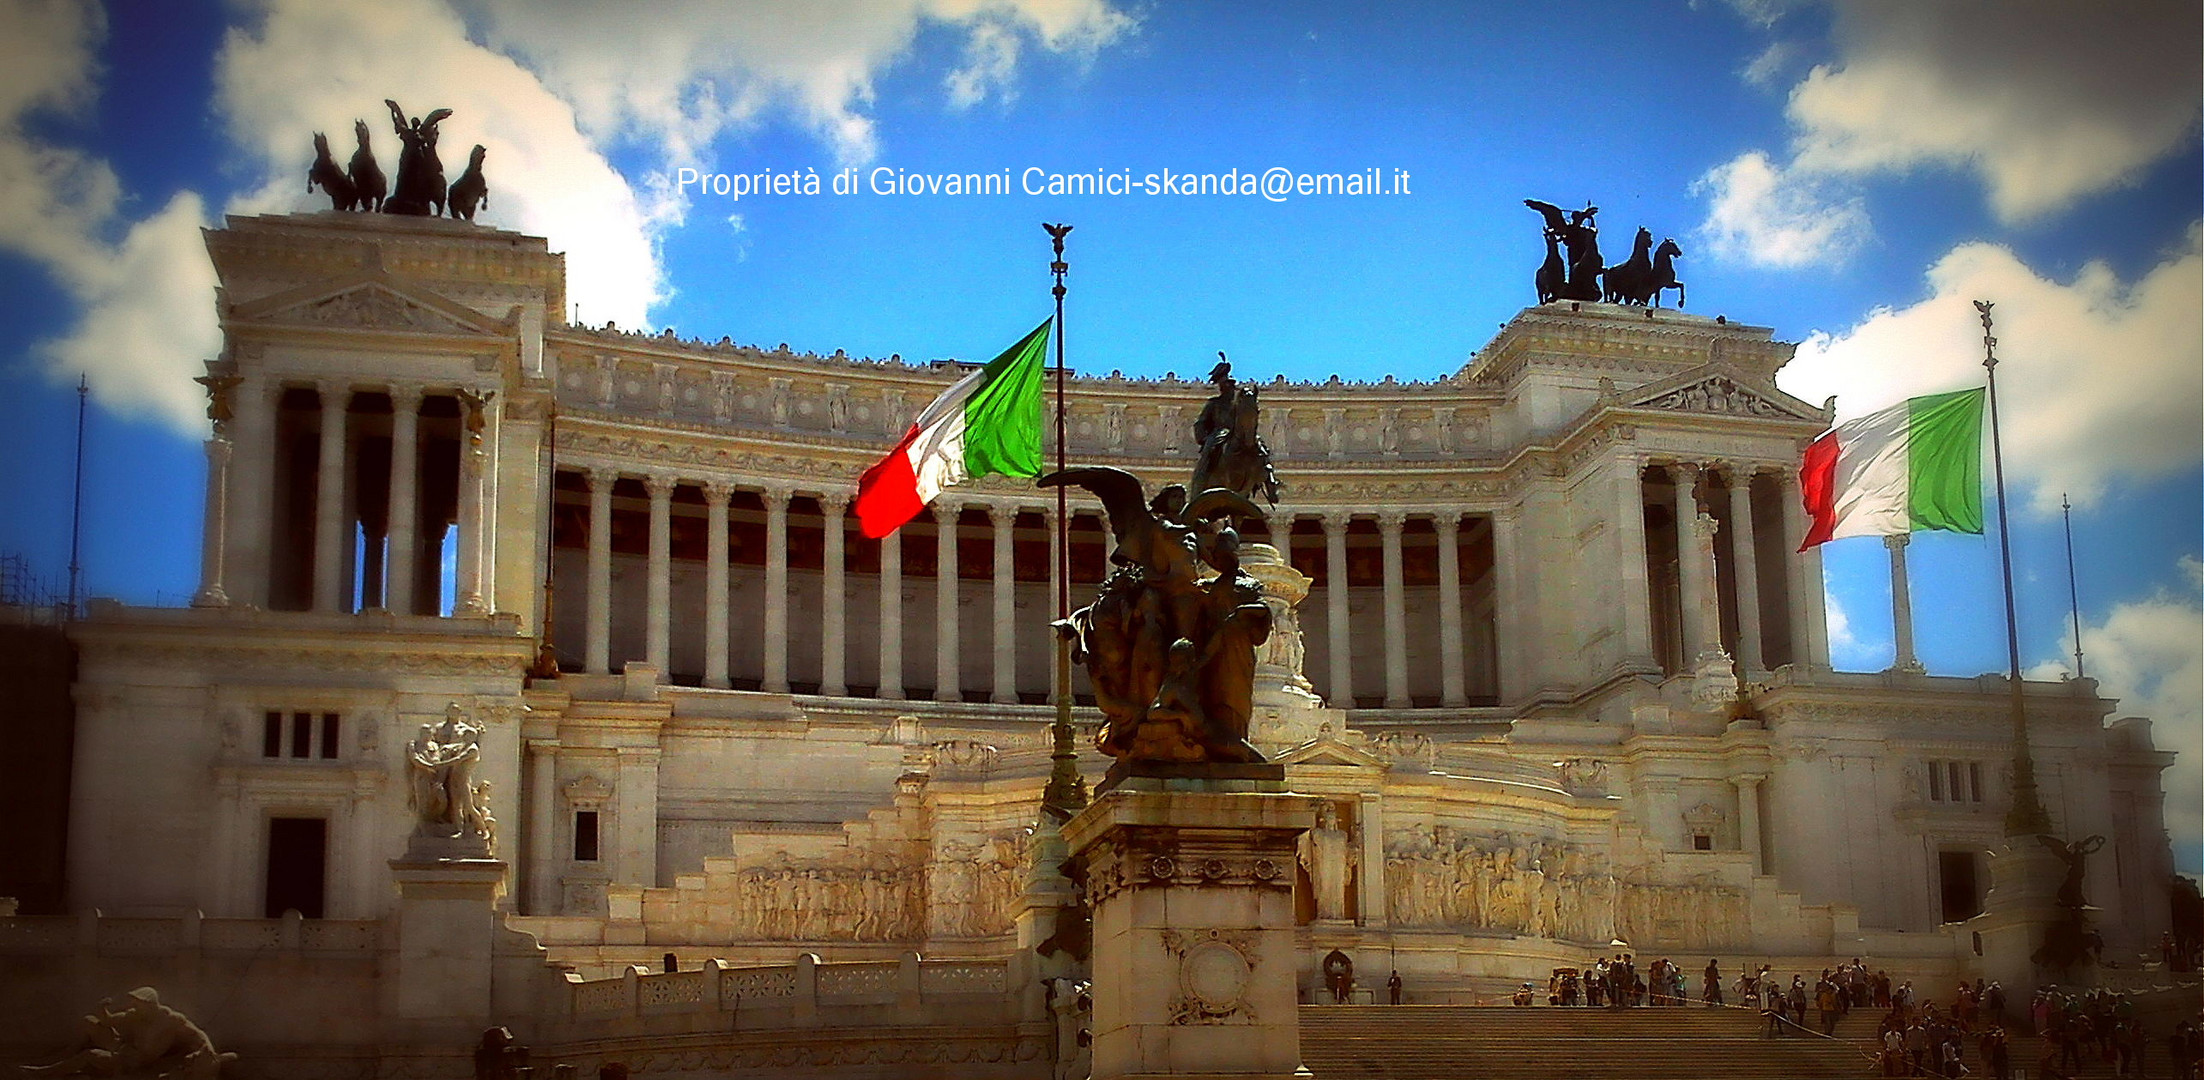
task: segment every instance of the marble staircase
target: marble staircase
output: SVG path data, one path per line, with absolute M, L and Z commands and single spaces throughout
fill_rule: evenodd
M 1301 1006 L 1303 1063 L 1316 1079 L 1377 1078 L 1396 1080 L 1617 1080 L 1815 1080 L 1871 1076 L 1863 1042 L 1801 1036 L 1765 1038 L 1756 1013 L 1694 1006 L 1615 1010 L 1584 1008 L 1480 1006 Z

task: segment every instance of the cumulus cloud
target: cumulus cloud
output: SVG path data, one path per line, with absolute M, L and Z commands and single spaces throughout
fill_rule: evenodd
M 2101 623 L 2085 623 L 2081 639 L 2087 673 L 2099 681 L 2101 694 L 2121 700 L 2116 716 L 2142 716 L 2152 720 L 2156 745 L 2179 753 L 2175 767 L 2163 774 L 2167 796 L 2166 813 L 2177 851 L 2192 853 L 2183 864 L 2194 871 L 2194 853 L 2204 841 L 2204 718 L 2204 563 L 2185 556 L 2178 565 L 2179 586 L 2116 605 Z M 2030 675 L 2054 678 L 2071 672 L 2068 658 L 2039 665 Z M 2071 629 L 2064 630 L 2061 649 L 2070 659 L 2074 641 Z
M 1909 0 L 1847 0 L 1834 6 L 1835 61 L 1815 67 L 1792 92 L 1788 115 L 1798 131 L 1796 165 L 1815 171 L 1862 173 L 1934 165 L 1973 170 L 1980 176 L 2000 219 L 2018 221 L 2062 208 L 2082 196 L 2118 185 L 2194 137 L 2199 114 L 2197 87 L 2204 73 L 2199 7 L 2191 0 L 2161 0 L 2123 5 L 2115 16 L 2096 6 L 2059 0 L 2014 0 L 1920 3 Z
M 439 0 L 267 0 L 254 25 L 231 30 L 216 59 L 217 106 L 235 143 L 254 159 L 263 182 L 231 203 L 231 211 L 251 213 L 327 209 L 325 200 L 305 194 L 303 180 L 313 132 L 327 132 L 340 160 L 349 156 L 354 119 L 368 121 L 384 171 L 394 170 L 398 148 L 383 99 L 393 95 L 414 115 L 442 106 L 455 112 L 441 127 L 447 174 L 455 175 L 469 146 L 486 145 L 491 204 L 483 223 L 548 237 L 553 249 L 567 252 L 568 293 L 592 322 L 609 318 L 630 326 L 647 325 L 649 307 L 666 296 L 654 231 L 664 219 L 579 130 L 573 110 L 516 61 L 470 41 L 463 21 Z
M 1847 611 L 1834 592 L 1825 592 L 1824 603 L 1831 663 L 1838 670 L 1868 671 L 1886 669 L 1893 660 L 1895 647 L 1891 639 L 1873 639 L 1862 637 L 1855 629 Z
M 124 189 L 106 160 L 32 135 L 26 124 L 41 117 L 66 121 L 79 116 L 96 99 L 98 70 L 93 55 L 106 34 L 103 13 L 96 5 L 75 0 L 27 0 L 0 6 L 0 246 L 38 263 L 78 304 L 77 318 L 65 332 L 34 345 L 35 355 L 57 379 L 85 375 L 102 405 L 127 415 L 153 415 L 193 434 L 205 429 L 199 390 L 188 380 L 220 344 L 212 311 L 213 277 L 198 244 L 203 212 L 198 196 L 185 191 L 134 225 L 123 221 Z
M 1695 183 L 1692 192 L 1709 196 L 1709 213 L 1698 234 L 1717 256 L 1772 268 L 1790 268 L 1841 261 L 1865 243 L 1872 232 L 1867 213 L 1858 195 L 1837 192 L 1826 178 L 1777 165 L 1764 153 L 1754 150 L 1708 172 Z
M 648 141 L 673 164 L 694 164 L 720 132 L 752 128 L 776 109 L 790 110 L 851 164 L 870 160 L 880 151 L 876 125 L 869 112 L 876 99 L 875 79 L 908 52 L 923 27 L 940 27 L 963 37 L 963 59 L 943 79 L 949 103 L 960 108 L 1010 96 L 1023 47 L 1031 41 L 1052 52 L 1082 59 L 1131 30 L 1134 21 L 1104 0 L 880 0 L 868 3 L 734 4 L 687 0 L 652 5 L 646 19 L 630 8 L 578 0 L 477 0 L 490 44 L 518 55 L 575 108 L 585 130 L 600 139 Z
M 1995 302 L 2004 458 L 2015 501 L 2030 500 L 2037 512 L 2054 512 L 2063 491 L 2085 506 L 2113 485 L 2193 470 L 2204 457 L 2204 343 L 2196 298 L 2204 292 L 2204 265 L 2198 225 L 2192 224 L 2181 247 L 2138 280 L 2124 284 L 2108 266 L 2093 261 L 2064 283 L 2040 275 L 2003 246 L 1975 242 L 1952 249 L 1928 271 L 1929 298 L 1903 309 L 1879 309 L 1846 332 L 1812 334 L 1778 378 L 1784 390 L 1812 401 L 1837 393 L 1839 419 L 1856 416 L 1914 396 L 1982 383 L 1981 328 L 1971 300 Z

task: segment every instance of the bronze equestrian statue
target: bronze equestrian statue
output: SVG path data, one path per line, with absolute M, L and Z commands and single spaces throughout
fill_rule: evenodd
M 1233 379 L 1224 352 L 1219 352 L 1220 361 L 1208 376 L 1217 389 L 1192 426 L 1198 454 L 1189 488 L 1198 495 L 1216 487 L 1231 491 L 1251 500 L 1259 496 L 1275 507 L 1281 489 L 1271 463 L 1270 451 L 1259 435 L 1259 398 L 1256 390 Z
M 472 150 L 468 167 L 458 180 L 450 186 L 448 209 L 451 217 L 472 222 L 477 206 L 487 206 L 487 190 L 482 168 L 487 149 L 478 143 Z
M 395 100 L 386 100 L 402 148 L 394 188 L 384 204 L 384 212 L 417 216 L 441 216 L 446 205 L 447 190 L 444 172 L 437 152 L 438 126 L 453 110 L 440 108 L 409 122 Z
M 334 210 L 349 211 L 354 209 L 358 201 L 354 186 L 343 170 L 339 168 L 333 160 L 325 134 L 317 132 L 312 136 L 317 157 L 310 167 L 307 179 L 307 190 L 310 194 L 318 184 L 330 199 Z
M 1565 212 L 1553 204 L 1526 198 L 1525 205 L 1539 212 L 1545 218 L 1547 234 L 1561 243 L 1568 255 L 1566 279 L 1556 299 L 1580 301 L 1600 301 L 1602 294 L 1598 279 L 1604 268 L 1597 242 L 1597 228 L 1594 220 L 1600 208 L 1589 204 L 1582 210 Z

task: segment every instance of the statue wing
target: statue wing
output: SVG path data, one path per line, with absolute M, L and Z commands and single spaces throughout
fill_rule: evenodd
M 1102 502 L 1109 517 L 1114 537 L 1121 543 L 1134 528 L 1154 524 L 1154 517 L 1148 509 L 1143 483 L 1134 474 L 1117 468 L 1096 466 L 1067 469 L 1045 475 L 1036 480 L 1037 487 L 1078 486 L 1090 492 Z
M 1188 522 L 1198 521 L 1229 514 L 1244 518 L 1261 518 L 1263 513 L 1249 500 L 1232 489 L 1212 488 L 1192 498 L 1181 517 Z
M 424 129 L 434 127 L 444 119 L 452 115 L 454 110 L 447 108 L 440 108 L 433 111 L 421 121 Z
M 1524 199 L 1524 205 L 1539 212 L 1545 219 L 1547 228 L 1557 233 L 1568 227 L 1564 212 L 1556 205 L 1533 199 Z

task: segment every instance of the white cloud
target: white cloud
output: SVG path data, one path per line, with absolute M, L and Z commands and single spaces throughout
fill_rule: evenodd
M 2030 500 L 2038 512 L 2053 512 L 2063 491 L 2085 506 L 2109 487 L 2195 469 L 2204 458 L 2204 323 L 2200 323 L 2197 298 L 2204 293 L 2204 265 L 2198 225 L 2192 225 L 2180 250 L 2133 283 L 2124 283 L 2103 263 L 2088 263 L 2069 283 L 2044 278 L 2004 247 L 1983 243 L 1961 244 L 1928 271 L 1929 298 L 1904 309 L 1881 309 L 1841 334 L 1813 333 L 1778 378 L 1783 389 L 1811 401 L 1837 394 L 1839 419 L 1860 415 L 1915 395 L 1980 384 L 1984 379 L 1980 323 L 1971 300 L 1995 301 L 2004 458 L 2015 501 Z
M 26 122 L 38 117 L 73 119 L 95 100 L 98 71 L 93 54 L 105 35 L 104 13 L 94 4 L 69 0 L 30 0 L 0 6 L 0 245 L 40 264 L 79 305 L 76 320 L 60 336 L 36 343 L 34 353 L 57 379 L 86 375 L 100 404 L 123 414 L 154 415 L 191 434 L 205 430 L 200 392 L 189 380 L 219 345 L 212 307 L 213 279 L 198 238 L 204 215 L 197 195 L 180 192 L 155 213 L 129 226 L 120 219 L 125 193 L 107 161 L 31 135 Z
M 1835 61 L 1814 68 L 1792 92 L 1788 114 L 1797 131 L 1797 166 L 1808 170 L 1857 174 L 1933 165 L 1974 170 L 1986 185 L 1994 211 L 2005 221 L 2023 220 L 2062 208 L 2082 196 L 2117 186 L 2188 141 L 2196 131 L 2204 54 L 2199 52 L 2200 12 L 2193 0 L 2125 3 L 2116 13 L 2068 0 L 2014 0 L 1992 4 L 1901 0 L 1849 0 L 1834 5 Z
M 1749 84 L 1761 87 L 1771 87 L 1799 57 L 1803 49 L 1795 42 L 1778 41 L 1772 43 L 1742 69 L 1740 75 Z
M 635 190 L 578 129 L 573 110 L 519 63 L 470 41 L 463 22 L 439 0 L 268 0 L 252 28 L 232 29 L 216 61 L 216 104 L 232 136 L 266 180 L 231 204 L 234 212 L 287 212 L 328 207 L 324 200 L 303 193 L 312 132 L 328 132 L 341 160 L 349 155 L 353 120 L 368 121 L 384 172 L 394 172 L 398 147 L 382 99 L 393 96 L 414 115 L 444 106 L 455 112 L 442 126 L 446 174 L 455 176 L 469 146 L 486 145 L 490 201 L 483 223 L 548 237 L 553 249 L 567 252 L 568 293 L 591 322 L 612 319 L 629 326 L 647 325 L 649 308 L 666 294 L 654 236 L 666 216 Z
M 585 130 L 601 141 L 632 139 L 651 143 L 673 164 L 696 164 L 718 134 L 753 127 L 775 109 L 788 109 L 830 144 L 846 164 L 871 160 L 880 149 L 872 108 L 878 76 L 907 54 L 923 26 L 938 26 L 964 36 L 963 60 L 944 79 L 950 104 L 961 108 L 1010 95 L 1023 46 L 1030 39 L 1052 52 L 1083 59 L 1131 30 L 1134 21 L 1102 0 L 879 0 L 867 3 L 733 4 L 688 0 L 656 4 L 646 10 L 574 0 L 475 0 L 491 44 L 521 57 L 576 109 Z
M 1841 261 L 1868 240 L 1872 229 L 1859 197 L 1837 193 L 1826 179 L 1777 165 L 1761 152 L 1751 151 L 1704 174 L 1693 186 L 1693 192 L 1710 196 L 1709 216 L 1698 233 L 1715 255 L 1765 267 L 1786 268 Z
M 1833 592 L 1825 592 L 1824 603 L 1831 663 L 1837 670 L 1878 671 L 1889 667 L 1895 655 L 1893 640 L 1875 640 L 1861 637 L 1854 629 L 1848 613 Z
M 2178 752 L 2175 766 L 2164 774 L 2167 822 L 2177 849 L 2194 853 L 2204 841 L 2204 563 L 2186 556 L 2179 563 L 2180 587 L 2116 605 L 2102 622 L 2083 626 L 2084 665 L 2104 696 L 2121 699 L 2115 716 L 2142 716 L 2151 719 L 2156 746 Z M 2070 663 L 2063 659 L 2039 665 L 2034 671 L 2053 678 L 2069 673 Z M 2070 659 L 2074 640 L 2071 628 L 2062 632 L 2062 650 Z

